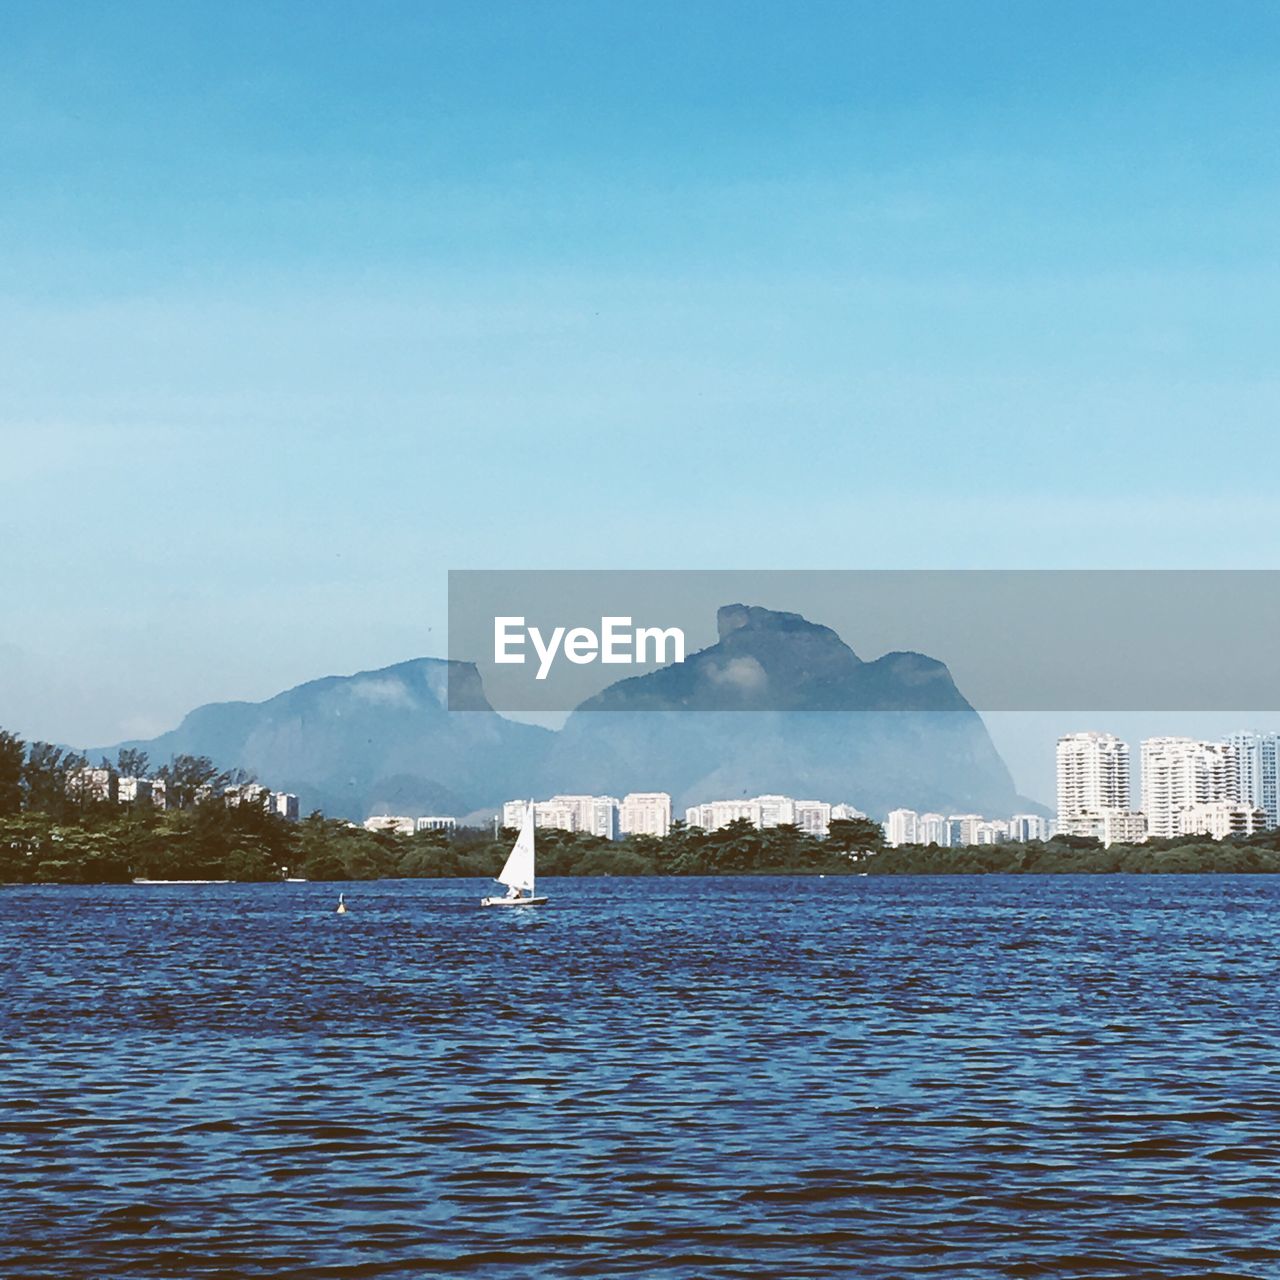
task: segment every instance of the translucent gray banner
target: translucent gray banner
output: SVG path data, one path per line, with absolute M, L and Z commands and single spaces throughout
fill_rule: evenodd
M 971 706 L 982 711 L 1238 711 L 1280 706 L 1280 676 L 1273 647 L 1280 620 L 1280 571 L 465 571 L 449 574 L 449 705 L 455 711 L 490 706 L 502 712 L 553 713 L 574 710 L 744 710 L 919 711 Z

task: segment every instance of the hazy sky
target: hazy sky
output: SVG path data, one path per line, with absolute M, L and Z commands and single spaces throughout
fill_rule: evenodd
M 9 0 L 0 19 L 0 725 L 79 744 L 159 731 L 204 700 L 262 697 L 310 677 L 443 652 L 445 572 L 449 567 L 1275 567 L 1280 556 L 1273 464 L 1278 395 L 1280 9 L 1265 3 L 553 3 L 27 4 Z

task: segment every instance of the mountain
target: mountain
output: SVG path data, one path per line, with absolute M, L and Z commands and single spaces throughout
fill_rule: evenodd
M 1018 796 L 980 717 L 961 695 L 944 663 L 917 653 L 893 653 L 865 662 L 831 629 L 792 614 L 737 603 L 718 610 L 718 641 L 677 664 L 613 684 L 575 710 L 559 732 L 506 720 L 491 708 L 474 665 L 424 658 L 373 671 L 311 681 L 261 703 L 214 703 L 191 712 L 176 729 L 148 742 L 131 742 L 160 764 L 179 752 L 210 756 L 220 767 L 244 767 L 274 788 L 298 793 L 302 809 L 358 819 L 377 812 L 468 815 L 516 796 L 666 790 L 679 813 L 691 802 L 772 792 L 855 804 L 878 817 L 895 807 L 1000 815 L 1039 807 Z M 460 697 L 467 710 L 447 710 L 449 681 L 456 706 Z
M 615 683 L 575 711 L 551 744 L 542 775 L 543 791 L 562 789 L 573 779 L 573 790 L 612 794 L 633 790 L 669 790 L 677 812 L 692 802 L 771 792 L 853 803 L 880 817 L 893 807 L 1000 815 L 1034 806 L 1020 796 L 980 717 L 960 693 L 943 663 L 917 653 L 895 652 L 866 663 L 833 631 L 795 614 L 737 604 L 718 610 L 718 643 L 689 656 L 685 663 Z
M 274 788 L 298 793 L 303 814 L 320 807 L 329 815 L 359 819 L 376 812 L 461 815 L 498 804 L 512 795 L 528 794 L 552 731 L 503 719 L 490 708 L 474 666 L 425 657 L 347 677 L 328 677 L 306 683 L 260 703 L 234 702 L 210 704 L 191 711 L 177 728 L 152 740 L 119 744 L 142 748 L 157 765 L 180 753 L 210 756 L 220 767 L 244 767 Z M 447 710 L 449 680 L 453 680 L 453 698 L 468 710 Z

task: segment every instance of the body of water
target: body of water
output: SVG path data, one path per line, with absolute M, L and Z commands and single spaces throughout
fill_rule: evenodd
M 89 1278 L 527 1276 L 782 1277 L 1280 1277 L 1280 877 L 1048 877 L 546 879 L 546 908 L 480 910 L 481 881 L 1 889 L 0 1277 Z M 351 912 L 333 912 L 342 887 Z

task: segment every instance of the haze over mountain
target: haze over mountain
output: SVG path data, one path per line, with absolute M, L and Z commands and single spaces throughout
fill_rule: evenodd
M 878 817 L 899 804 L 923 810 L 1004 814 L 1034 806 L 1019 795 L 979 716 L 960 694 L 943 663 L 916 653 L 891 653 L 866 663 L 832 630 L 794 614 L 732 604 L 718 611 L 719 641 L 678 664 L 615 683 L 577 709 L 559 732 L 507 720 L 491 709 L 474 666 L 424 658 L 369 672 L 312 681 L 261 703 L 214 703 L 191 712 L 177 728 L 150 741 L 121 744 L 146 749 L 157 764 L 177 753 L 208 755 L 220 766 L 245 768 L 273 787 L 298 793 L 302 808 L 357 819 L 380 812 L 466 816 L 515 796 L 573 791 L 620 795 L 633 790 L 669 790 L 677 810 L 697 801 L 767 792 L 854 803 Z M 451 665 L 455 705 L 461 692 L 467 710 L 446 709 Z
M 359 820 L 371 813 L 464 815 L 513 795 L 527 794 L 552 736 L 550 730 L 501 718 L 488 705 L 475 666 L 422 657 L 377 670 L 313 680 L 260 703 L 236 702 L 209 704 L 189 713 L 177 728 L 154 739 L 120 744 L 146 749 L 155 765 L 178 753 L 207 755 L 222 767 L 243 767 L 274 788 L 297 793 L 303 814 L 319 808 L 329 815 Z M 450 665 L 457 668 L 452 678 L 454 702 L 461 699 L 468 710 L 447 711 Z
M 943 662 L 919 654 L 899 651 L 866 663 L 833 631 L 795 614 L 732 604 L 718 610 L 718 643 L 689 656 L 686 662 L 614 684 L 576 710 L 552 742 L 543 774 L 544 790 L 560 779 L 575 778 L 577 789 L 607 793 L 649 789 L 670 791 L 677 809 L 699 801 L 769 792 L 855 804 L 878 817 L 897 806 L 946 812 L 1012 813 L 1021 807 L 1040 808 L 1021 798 L 979 715 L 960 694 Z

